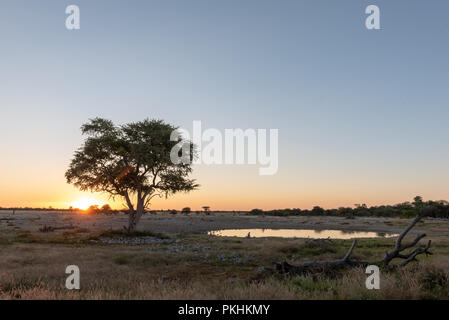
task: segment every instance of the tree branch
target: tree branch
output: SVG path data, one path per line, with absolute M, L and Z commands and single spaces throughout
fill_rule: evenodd
M 385 256 L 381 261 L 373 262 L 367 262 L 355 260 L 351 260 L 350 257 L 357 243 L 355 239 L 344 257 L 341 259 L 327 261 L 309 262 L 306 263 L 293 265 L 286 262 L 280 263 L 276 263 L 276 268 L 279 273 L 304 273 L 318 270 L 323 271 L 324 269 L 347 268 L 357 267 L 371 265 L 382 265 L 389 269 L 393 269 L 404 266 L 413 261 L 419 261 L 415 258 L 421 254 L 431 255 L 432 254 L 429 250 L 431 243 L 430 239 L 426 246 L 420 246 L 416 248 L 411 252 L 407 254 L 402 254 L 401 252 L 406 249 L 413 247 L 418 244 L 420 240 L 426 236 L 425 234 L 419 234 L 410 244 L 402 245 L 402 241 L 407 234 L 417 223 L 422 218 L 418 216 L 411 223 L 397 238 L 394 249 L 390 252 L 386 252 Z M 392 260 L 397 258 L 405 260 L 395 265 L 388 265 Z

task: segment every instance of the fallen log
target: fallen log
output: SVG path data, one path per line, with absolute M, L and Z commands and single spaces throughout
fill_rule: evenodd
M 299 264 L 290 264 L 285 261 L 281 263 L 276 263 L 276 269 L 279 273 L 288 274 L 297 274 L 321 272 L 332 270 L 360 267 L 365 267 L 369 265 L 376 265 L 388 269 L 393 269 L 404 266 L 413 261 L 419 261 L 415 258 L 421 254 L 431 255 L 432 254 L 429 250 L 431 244 L 431 240 L 424 246 L 420 245 L 410 252 L 406 254 L 402 253 L 405 250 L 415 247 L 426 235 L 425 233 L 420 234 L 409 244 L 403 245 L 402 242 L 407 233 L 421 220 L 422 216 L 417 216 L 411 223 L 397 238 L 394 249 L 390 252 L 386 252 L 384 257 L 381 261 L 369 262 L 362 261 L 351 259 L 350 257 L 356 246 L 357 240 L 354 241 L 344 257 L 342 259 L 310 262 Z M 402 259 L 402 262 L 395 264 L 390 263 L 395 259 Z

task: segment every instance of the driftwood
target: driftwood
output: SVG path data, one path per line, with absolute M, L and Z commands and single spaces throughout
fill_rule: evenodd
M 411 223 L 397 238 L 394 249 L 390 252 L 386 252 L 384 257 L 381 261 L 371 262 L 362 261 L 351 259 L 351 255 L 357 243 L 357 240 L 354 241 L 344 257 L 336 260 L 311 262 L 300 264 L 290 264 L 285 261 L 281 263 L 276 263 L 276 270 L 281 273 L 292 274 L 298 274 L 310 272 L 323 271 L 359 267 L 365 267 L 369 265 L 375 265 L 389 269 L 393 269 L 404 266 L 413 261 L 419 261 L 415 258 L 421 254 L 431 255 L 432 254 L 429 250 L 431 244 L 431 240 L 429 240 L 426 246 L 420 245 L 410 252 L 404 255 L 403 251 L 414 247 L 418 244 L 420 240 L 426 236 L 424 233 L 420 234 L 409 244 L 403 245 L 402 242 L 407 233 L 421 220 L 422 216 L 417 216 Z M 390 264 L 395 259 L 402 259 L 402 262 L 395 264 Z

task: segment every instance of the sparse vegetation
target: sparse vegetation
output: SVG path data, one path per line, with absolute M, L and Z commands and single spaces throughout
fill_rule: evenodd
M 449 295 L 447 283 L 449 266 L 448 260 L 430 258 L 417 265 L 412 265 L 402 270 L 382 274 L 381 290 L 366 290 L 364 284 L 366 277 L 364 268 L 359 268 L 333 274 L 284 277 L 274 274 L 269 267 L 273 259 L 293 256 L 297 262 L 342 255 L 350 241 L 336 241 L 335 246 L 305 244 L 304 240 L 290 239 L 274 239 L 269 241 L 241 238 L 240 243 L 226 239 L 188 236 L 183 238 L 182 243 L 138 246 L 114 245 L 76 246 L 65 244 L 56 246 L 43 243 L 12 243 L 2 247 L 2 263 L 0 267 L 0 299 L 205 299 L 412 299 L 448 299 Z M 73 250 L 77 250 L 77 261 L 83 273 L 81 291 L 69 291 L 64 288 L 65 275 L 63 266 L 72 261 Z M 377 257 L 382 255 L 382 248 L 370 248 L 370 252 Z M 449 245 L 438 249 L 440 257 L 449 252 Z
M 276 273 L 273 262 L 286 260 L 296 264 L 307 262 L 342 258 L 353 241 L 329 239 L 237 238 L 216 237 L 201 233 L 157 233 L 161 225 L 157 221 L 183 224 L 184 231 L 192 223 L 219 223 L 227 214 L 218 214 L 206 218 L 201 214 L 171 216 L 169 211 L 143 217 L 143 225 L 158 226 L 154 231 L 142 230 L 129 233 L 125 230 L 105 228 L 111 220 L 117 219 L 116 227 L 120 227 L 120 220 L 128 217 L 122 214 L 106 217 L 99 215 L 47 213 L 36 216 L 18 211 L 14 217 L 14 227 L 0 222 L 0 246 L 3 261 L 0 265 L 0 299 L 231 299 L 449 299 L 448 285 L 449 273 L 449 244 L 448 221 L 426 221 L 415 228 L 426 231 L 432 240 L 433 256 L 419 256 L 419 262 L 394 271 L 381 271 L 381 290 L 367 290 L 365 286 L 366 274 L 363 268 L 302 275 L 281 275 Z M 354 259 L 376 261 L 381 259 L 392 246 L 394 240 L 390 238 L 380 239 L 360 239 L 353 254 Z M 354 218 L 344 227 L 351 228 L 358 223 L 377 222 L 389 228 L 401 230 L 409 224 L 410 220 L 391 218 Z M 81 291 L 70 291 L 65 289 L 65 266 L 76 262 L 82 272 Z M 346 219 L 310 217 L 306 219 L 291 217 L 287 219 L 270 217 L 260 218 L 250 217 L 249 221 L 257 220 L 266 224 L 297 221 L 315 223 L 332 220 L 337 223 Z M 53 221 L 51 226 L 56 229 L 51 232 L 42 232 L 38 229 L 49 224 L 46 219 Z M 233 218 L 242 225 L 249 219 L 244 215 L 237 215 Z M 74 228 L 66 230 L 57 228 L 73 224 Z M 405 241 L 411 241 L 416 236 L 410 234 Z M 138 241 L 149 237 L 149 242 Z
M 191 208 L 189 207 L 184 207 L 181 212 L 184 214 L 190 214 L 191 212 Z
M 415 197 L 413 202 L 406 202 L 394 205 L 373 206 L 369 207 L 365 204 L 357 204 L 353 207 L 341 207 L 337 209 L 324 209 L 316 205 L 312 210 L 302 210 L 298 208 L 290 209 L 280 209 L 265 211 L 258 209 L 252 209 L 249 213 L 253 215 L 293 216 L 339 216 L 351 219 L 355 217 L 392 217 L 411 218 L 415 216 L 420 212 L 423 212 L 423 216 L 435 218 L 449 218 L 449 202 L 445 200 L 435 201 L 428 200 L 424 202 L 420 196 Z

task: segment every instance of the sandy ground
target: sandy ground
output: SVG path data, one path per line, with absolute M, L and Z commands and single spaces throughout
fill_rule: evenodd
M 325 229 L 355 231 L 367 231 L 391 233 L 399 233 L 410 221 L 406 219 L 394 218 L 381 218 L 362 217 L 351 219 L 336 217 L 297 217 L 255 216 L 233 213 L 214 213 L 208 215 L 193 213 L 189 215 L 159 213 L 157 214 L 147 214 L 143 216 L 138 228 L 140 230 L 146 230 L 160 233 L 179 234 L 204 233 L 211 230 L 228 229 L 245 229 L 254 228 L 277 229 L 310 229 L 321 230 Z M 0 211 L 0 230 L 21 230 L 36 231 L 45 226 L 58 227 L 71 226 L 88 229 L 90 232 L 122 229 L 127 223 L 127 215 L 123 214 L 109 215 L 89 215 L 82 213 L 56 212 L 46 211 L 18 211 L 13 215 L 11 211 Z M 443 220 L 426 219 L 425 224 L 419 225 L 412 231 L 416 233 L 425 231 L 430 235 L 440 236 L 449 235 L 449 221 Z

